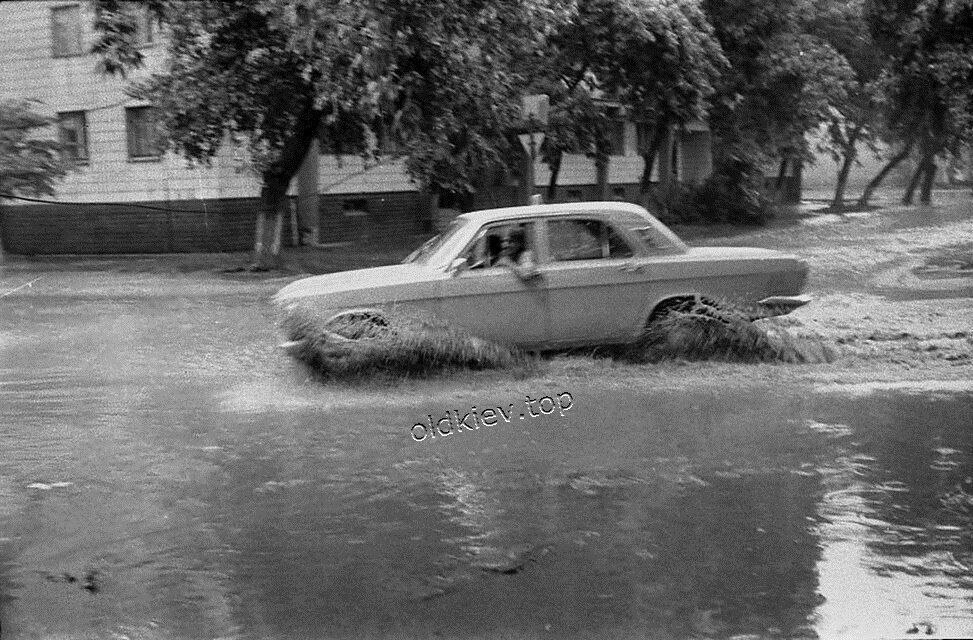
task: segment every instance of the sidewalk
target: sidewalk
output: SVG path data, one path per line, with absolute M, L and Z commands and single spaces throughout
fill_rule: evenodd
M 0 273 L 13 274 L 19 272 L 104 272 L 138 274 L 197 274 L 206 272 L 227 278 L 253 280 L 271 279 L 289 275 L 329 273 L 398 263 L 427 238 L 419 236 L 414 238 L 407 237 L 388 243 L 350 243 L 317 248 L 306 246 L 282 249 L 280 266 L 269 271 L 253 272 L 248 270 L 253 261 L 253 252 L 143 254 L 25 256 L 6 253 L 0 265 Z

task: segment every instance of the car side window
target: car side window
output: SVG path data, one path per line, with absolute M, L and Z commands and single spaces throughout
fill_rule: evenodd
M 634 253 L 627 241 L 612 227 L 599 219 L 563 219 L 548 221 L 548 231 L 550 255 L 553 261 L 566 261 L 632 257 Z
M 536 260 L 536 249 L 534 245 L 534 222 L 508 222 L 489 226 L 481 232 L 463 256 L 467 259 L 468 269 L 472 270 L 515 265 L 527 259 Z
M 606 229 L 608 250 L 608 257 L 613 258 L 630 258 L 634 256 L 634 251 L 627 241 L 610 225 L 604 223 L 604 228 Z

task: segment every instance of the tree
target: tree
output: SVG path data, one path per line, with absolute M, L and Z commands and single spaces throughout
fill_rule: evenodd
M 886 59 L 871 37 L 865 18 L 865 0 L 852 0 L 836 3 L 826 0 L 815 0 L 811 11 L 804 21 L 806 30 L 827 42 L 846 60 L 853 74 L 845 86 L 846 94 L 831 104 L 831 116 L 826 122 L 826 136 L 821 146 L 839 165 L 835 190 L 831 207 L 840 211 L 844 206 L 844 195 L 850 170 L 857 161 L 858 145 L 864 143 L 874 151 L 881 130 L 879 109 L 882 99 L 882 86 L 881 77 Z
M 634 27 L 620 45 L 621 54 L 605 76 L 605 87 L 621 101 L 651 135 L 643 139 L 640 151 L 644 161 L 640 189 L 643 199 L 648 198 L 654 161 L 675 126 L 706 118 L 709 108 L 709 100 L 715 91 L 715 86 L 728 63 L 698 0 L 675 3 L 643 2 Z M 671 185 L 669 160 L 661 167 L 664 185 Z M 670 194 L 662 193 L 660 201 L 664 203 Z
M 866 16 L 875 40 L 890 59 L 885 81 L 886 118 L 892 140 L 901 144 L 904 151 L 896 155 L 877 177 L 877 182 L 888 173 L 888 167 L 906 157 L 913 148 L 918 148 L 919 160 L 903 198 L 904 203 L 911 204 L 916 188 L 921 188 L 920 202 L 930 203 L 936 171 L 936 157 L 944 153 L 955 153 L 960 146 L 973 140 L 973 0 L 867 0 Z M 867 201 L 868 191 L 862 198 Z
M 552 167 L 552 193 L 562 153 L 582 148 L 594 159 L 601 183 L 606 179 L 609 154 L 608 117 L 590 101 L 593 94 L 609 98 L 654 134 L 640 150 L 646 162 L 640 190 L 644 195 L 648 192 L 653 163 L 662 141 L 672 126 L 705 117 L 708 96 L 713 93 L 713 85 L 726 63 L 712 29 L 696 0 L 676 2 L 654 2 L 647 0 L 581 0 L 551 39 L 548 68 L 552 75 L 554 112 L 548 130 L 547 157 Z
M 518 117 L 524 81 L 515 64 L 542 39 L 559 10 L 535 0 L 502 0 L 486 3 L 476 0 L 378 0 L 364 4 L 336 0 L 276 0 L 200 3 L 187 0 L 151 0 L 149 6 L 167 27 L 168 55 L 166 71 L 134 86 L 131 93 L 157 105 L 166 138 L 174 149 L 193 161 L 208 162 L 228 140 L 247 146 L 262 181 L 262 207 L 255 240 L 256 263 L 264 267 L 276 258 L 286 190 L 316 135 L 331 149 L 356 150 L 373 159 L 385 148 L 405 155 L 410 176 L 427 190 L 469 191 L 485 166 L 500 160 L 509 142 L 507 130 Z M 134 21 L 123 2 L 98 0 L 100 39 L 95 48 L 109 73 L 122 73 L 142 62 L 133 41 Z M 275 219 L 273 241 L 265 243 L 265 220 Z
M 535 85 L 534 90 L 549 95 L 551 106 L 548 124 L 545 130 L 545 138 L 541 148 L 541 158 L 550 166 L 550 177 L 547 189 L 547 200 L 551 202 L 556 196 L 556 189 L 563 157 L 567 153 L 582 153 L 594 159 L 598 149 L 605 149 L 603 139 L 607 136 L 604 112 L 594 101 L 588 88 L 579 84 L 568 88 L 562 80 L 544 85 Z
M 53 124 L 52 120 L 35 112 L 36 102 L 25 100 L 0 102 L 0 200 L 18 196 L 35 197 L 54 194 L 55 183 L 66 175 L 72 166 L 61 156 L 61 146 L 59 142 L 44 135 L 44 131 Z M 3 259 L 2 236 L 0 238 L 0 263 Z
M 735 185 L 751 194 L 762 185 L 764 167 L 774 158 L 780 162 L 777 185 L 781 186 L 788 165 L 811 158 L 806 135 L 831 118 L 832 106 L 845 100 L 853 73 L 846 60 L 829 43 L 807 30 L 807 22 L 815 12 L 815 4 L 809 0 L 771 0 L 763 3 L 750 0 L 705 0 L 704 9 L 731 66 L 717 84 L 711 116 L 715 147 L 714 170 L 720 182 Z

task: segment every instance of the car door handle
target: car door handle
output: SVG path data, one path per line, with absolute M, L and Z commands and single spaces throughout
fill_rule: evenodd
M 619 268 L 619 271 L 627 273 L 640 273 L 644 266 L 640 264 L 626 263 Z

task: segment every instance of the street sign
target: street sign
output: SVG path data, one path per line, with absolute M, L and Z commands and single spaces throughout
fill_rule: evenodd
M 549 102 L 549 96 L 546 94 L 524 95 L 523 102 L 523 114 L 525 119 L 538 127 L 544 127 L 548 124 Z
M 531 133 L 519 134 L 518 137 L 526 153 L 533 158 L 534 158 L 545 138 L 545 134 L 538 132 L 536 133 Z M 532 144 L 533 140 L 533 149 L 531 148 Z

